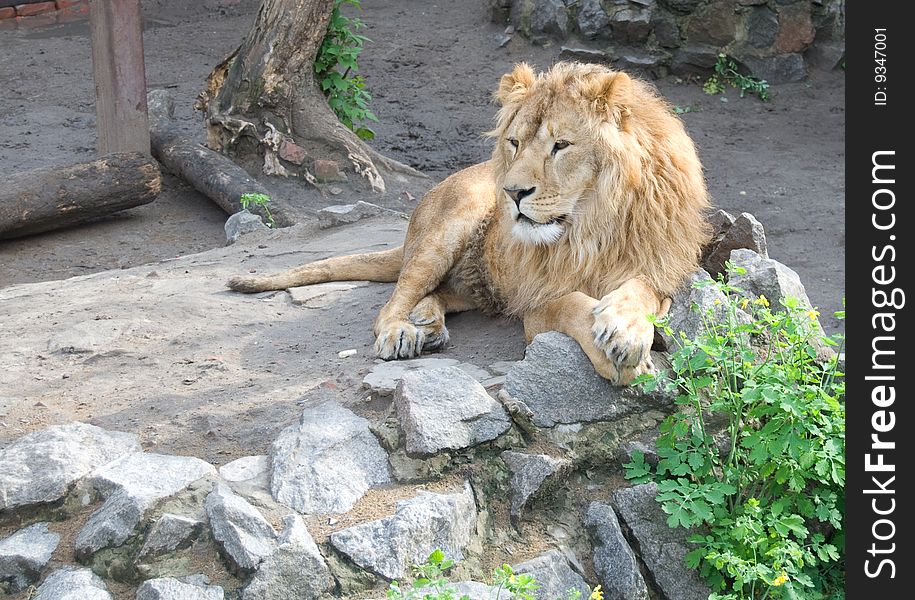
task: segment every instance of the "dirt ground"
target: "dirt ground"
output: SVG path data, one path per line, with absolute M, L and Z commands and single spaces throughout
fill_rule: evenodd
M 845 287 L 844 242 L 844 72 L 814 72 L 808 82 L 774 87 L 772 101 L 767 104 L 729 92 L 722 98 L 706 96 L 698 84 L 669 78 L 656 82 L 662 92 L 674 104 L 690 111 L 682 116 L 700 151 L 715 204 L 732 212 L 753 212 L 767 228 L 771 256 L 798 270 L 828 332 L 845 328 L 830 315 L 840 308 Z M 376 148 L 431 175 L 434 181 L 489 156 L 490 144 L 481 134 L 490 127 L 495 108 L 489 99 L 500 75 L 521 59 L 543 68 L 558 60 L 559 46 L 533 47 L 517 36 L 503 48 L 498 46 L 503 27 L 487 22 L 483 0 L 432 3 L 427 0 L 364 0 L 363 18 L 369 39 L 361 64 L 374 98 L 372 108 L 378 116 Z M 87 22 L 78 22 L 45 27 L 0 30 L 0 168 L 1 174 L 88 158 L 94 154 L 94 101 Z M 0 285 L 58 279 L 116 268 L 124 268 L 222 246 L 224 213 L 181 181 L 166 176 L 163 194 L 153 203 L 83 227 L 0 243 Z M 169 88 L 177 100 L 179 124 L 190 134 L 202 138 L 202 123 L 191 107 L 210 69 L 238 44 L 255 15 L 258 0 L 209 0 L 192 4 L 176 0 L 144 0 L 146 65 L 150 88 Z M 347 202 L 339 196 L 329 203 Z

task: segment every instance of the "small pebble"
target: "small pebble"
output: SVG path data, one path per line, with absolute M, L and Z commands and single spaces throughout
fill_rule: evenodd
M 357 354 L 357 350 L 355 349 L 347 349 L 349 350 L 345 350 L 338 352 L 338 357 L 342 359 L 344 359 L 353 356 Z

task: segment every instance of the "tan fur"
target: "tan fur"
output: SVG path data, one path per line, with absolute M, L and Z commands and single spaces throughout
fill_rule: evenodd
M 654 333 L 647 314 L 664 314 L 669 303 L 665 301 L 695 268 L 701 248 L 709 234 L 704 218 L 708 197 L 696 149 L 678 119 L 650 85 L 601 66 L 562 62 L 539 76 L 523 63 L 501 79 L 495 96 L 501 107 L 490 135 L 497 141 L 491 160 L 452 175 L 425 196 L 412 215 L 404 246 L 392 251 L 330 259 L 272 276 L 232 278 L 230 288 L 250 292 L 342 279 L 390 281 L 400 268 L 394 293 L 375 321 L 376 351 L 383 358 L 404 358 L 441 347 L 447 340 L 443 313 L 474 308 L 523 318 L 528 339 L 543 331 L 558 330 L 576 338 L 603 377 L 624 383 L 651 367 L 648 351 Z

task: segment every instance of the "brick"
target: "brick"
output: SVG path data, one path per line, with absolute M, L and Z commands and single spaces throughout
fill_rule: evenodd
M 346 181 L 346 176 L 340 170 L 337 161 L 325 159 L 316 159 L 314 162 L 314 175 L 319 182 Z
M 5 7 L 0 9 L 0 20 L 12 18 L 16 16 L 16 11 L 14 7 Z
M 305 149 L 286 139 L 284 139 L 279 150 L 279 157 L 284 160 L 291 162 L 298 165 L 302 165 L 308 156 Z
M 58 9 L 61 9 L 83 5 L 88 9 L 88 0 L 56 0 L 56 5 Z
M 58 10 L 54 1 L 52 1 L 29 4 L 20 4 L 15 7 L 17 16 L 24 17 L 44 14 Z

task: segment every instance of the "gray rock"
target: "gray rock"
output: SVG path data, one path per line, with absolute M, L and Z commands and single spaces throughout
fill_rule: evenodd
M 208 495 L 205 505 L 206 512 L 209 518 L 213 536 L 225 556 L 236 569 L 244 573 L 253 572 L 261 562 L 275 551 L 277 534 L 259 511 L 223 484 L 217 484 L 216 488 Z
M 691 43 L 709 44 L 721 48 L 736 40 L 738 28 L 741 24 L 742 18 L 732 0 L 713 0 L 700 6 L 690 17 L 687 22 L 685 36 Z
M 394 402 L 404 435 L 407 453 L 425 455 L 435 454 L 443 450 L 457 450 L 476 445 L 496 438 L 510 428 L 511 422 L 502 405 L 490 396 L 482 385 L 457 367 L 444 367 L 435 369 L 414 370 L 404 374 L 396 390 Z
M 498 361 L 486 367 L 488 371 L 496 375 L 506 375 L 509 371 L 518 361 Z
M 164 513 L 159 518 L 151 527 L 143 545 L 138 554 L 138 560 L 155 558 L 187 547 L 200 536 L 205 525 L 202 521 L 174 514 Z
M 652 29 L 656 40 L 659 46 L 670 49 L 679 47 L 681 43 L 680 31 L 676 21 L 672 16 L 663 12 L 659 11 L 654 14 L 653 18 Z
M 242 236 L 259 231 L 268 231 L 269 229 L 260 216 L 253 214 L 247 210 L 242 210 L 229 217 L 225 223 L 224 228 L 228 245 L 234 243 Z
M 53 502 L 63 498 L 77 481 L 93 470 L 118 458 L 141 450 L 137 436 L 133 434 L 107 431 L 91 425 L 80 423 L 71 423 L 65 425 L 55 426 L 26 435 L 0 451 L 0 512 L 40 504 Z
M 477 513 L 473 493 L 468 483 L 462 490 L 448 495 L 422 491 L 414 498 L 398 502 L 394 515 L 378 520 L 360 524 L 331 534 L 330 539 L 331 545 L 361 567 L 376 574 L 391 580 L 401 578 L 408 574 L 412 565 L 421 563 L 437 548 L 441 549 L 448 559 L 459 561 L 464 558 L 463 551 L 470 543 L 476 525 Z
M 606 29 L 610 22 L 610 18 L 601 5 L 600 0 L 581 0 L 578 10 L 577 19 L 578 29 L 583 36 L 588 39 L 595 39 L 601 35 L 607 33 Z
M 841 65 L 846 54 L 846 50 L 844 41 L 816 41 L 804 54 L 805 60 L 809 68 L 821 70 L 832 70 L 837 68 Z
M 49 531 L 47 523 L 37 523 L 19 530 L 7 538 L 0 540 L 0 590 L 9 593 L 19 592 L 38 580 L 42 571 L 60 542 L 60 535 Z
M 514 0 L 511 10 L 511 19 L 516 28 L 536 43 L 543 43 L 552 38 L 564 39 L 569 34 L 569 12 L 563 0 Z
M 719 48 L 711 45 L 697 44 L 688 44 L 678 49 L 675 53 L 671 62 L 670 68 L 672 73 L 678 75 L 708 75 L 714 67 L 718 59 Z
M 588 507 L 584 523 L 589 533 L 592 544 L 592 557 L 594 568 L 603 591 L 605 600 L 648 600 L 649 593 L 645 582 L 641 574 L 636 556 L 623 535 L 617 516 L 610 505 L 593 502 Z
M 676 13 L 683 14 L 689 14 L 695 10 L 702 0 L 660 0 L 660 3 Z
M 736 266 L 747 270 L 744 274 L 733 273 L 729 279 L 729 283 L 745 291 L 752 297 L 763 295 L 769 300 L 773 308 L 778 307 L 778 302 L 788 297 L 792 297 L 798 300 L 802 306 L 810 307 L 811 305 L 804 286 L 796 272 L 778 261 L 765 257 L 754 251 L 745 249 L 732 250 L 729 258 Z
M 766 57 L 743 56 L 739 54 L 735 57 L 749 69 L 753 76 L 764 80 L 772 84 L 776 84 L 798 82 L 806 80 L 808 75 L 805 61 L 801 54 L 792 53 Z
M 711 591 L 702 580 L 698 572 L 686 566 L 684 557 L 693 547 L 687 539 L 697 531 L 680 528 L 670 528 L 667 524 L 667 517 L 656 500 L 657 488 L 655 482 L 617 490 L 613 496 L 613 504 L 619 518 L 631 533 L 638 545 L 641 559 L 650 572 L 661 593 L 670 600 L 707 600 Z
M 514 566 L 513 568 L 516 573 L 527 573 L 534 576 L 539 586 L 534 595 L 537 600 L 553 600 L 557 598 L 565 598 L 569 590 L 578 590 L 581 594 L 581 598 L 588 598 L 590 594 L 590 588 L 581 576 L 573 570 L 565 556 L 557 550 L 551 550 L 539 556 Z
M 548 332 L 537 335 L 526 350 L 525 358 L 510 370 L 503 388 L 511 397 L 524 403 L 533 412 L 532 423 L 539 427 L 552 427 L 556 424 L 615 420 L 627 415 L 667 406 L 672 403 L 672 398 L 660 392 L 646 393 L 633 387 L 613 385 L 597 373 L 581 348 L 572 338 L 556 332 Z
M 691 341 L 705 332 L 705 323 L 711 310 L 711 323 L 723 321 L 727 318 L 727 297 L 714 285 L 695 286 L 704 282 L 713 282 L 712 277 L 702 268 L 691 275 L 678 292 L 673 296 L 667 319 L 669 327 L 673 330 L 673 336 L 659 330 L 660 335 L 667 349 L 672 352 L 680 348 L 681 334 Z
M 89 485 L 106 498 L 105 503 L 91 516 L 77 536 L 74 545 L 78 557 L 86 557 L 104 548 L 119 546 L 134 534 L 148 510 L 161 500 L 177 494 L 194 482 L 206 476 L 215 476 L 217 470 L 209 463 L 193 457 L 163 455 L 148 453 L 137 453 L 118 460 L 96 471 L 89 480 Z
M 334 205 L 326 207 L 318 211 L 318 220 L 320 229 L 326 229 L 346 224 L 354 223 L 360 220 L 382 214 L 389 214 L 402 215 L 402 213 L 373 204 L 362 201 L 358 201 L 354 204 L 342 205 Z
M 528 502 L 539 493 L 546 480 L 564 468 L 570 465 L 570 461 L 540 454 L 528 454 L 512 451 L 505 451 L 500 455 L 512 474 L 509 483 L 510 498 L 510 515 L 513 520 L 519 518 Z
M 657 440 L 659 433 L 656 429 L 651 429 L 643 433 L 636 438 L 624 441 L 619 446 L 617 454 L 620 464 L 626 464 L 632 461 L 634 452 L 641 452 L 646 463 L 655 467 L 660 459 L 657 453 Z
M 112 600 L 112 596 L 108 592 L 104 582 L 89 569 L 85 568 L 63 568 L 50 574 L 41 585 L 31 600 Z
M 622 44 L 628 44 L 639 45 L 644 43 L 649 35 L 652 12 L 650 7 L 641 8 L 631 7 L 616 11 L 611 17 L 611 24 L 612 36 L 615 41 Z
M 708 252 L 702 263 L 703 268 L 714 277 L 725 272 L 725 263 L 730 257 L 732 250 L 743 248 L 753 250 L 763 256 L 768 258 L 766 237 L 763 226 L 752 214 L 744 212 L 739 215 L 730 226 L 726 228 L 719 241 Z
M 248 456 L 237 459 L 219 468 L 219 475 L 225 480 L 229 482 L 239 482 L 259 479 L 269 474 L 270 468 L 270 464 L 269 457 L 265 455 L 257 455 L 253 456 Z
M 429 369 L 456 366 L 478 381 L 484 381 L 491 377 L 488 371 L 470 363 L 462 363 L 454 359 L 442 358 L 419 358 L 407 360 L 389 361 L 377 363 L 363 379 L 363 387 L 367 388 L 381 396 L 388 396 L 393 395 L 400 380 L 406 372 L 419 369 Z
M 184 582 L 168 577 L 146 580 L 137 588 L 136 600 L 224 600 L 225 596 L 223 588 L 216 586 L 200 586 Z
M 608 64 L 612 58 L 605 52 L 600 50 L 585 48 L 561 46 L 559 60 L 576 61 L 585 63 Z
M 665 63 L 667 59 L 665 55 L 640 49 L 627 49 L 619 53 L 615 61 L 617 68 L 629 71 L 643 73 L 653 77 L 659 77 L 662 73 L 662 67 Z
M 370 488 L 390 483 L 391 479 L 386 453 L 369 429 L 370 422 L 331 400 L 318 403 L 304 410 L 299 422 L 283 430 L 273 444 L 271 450 L 272 473 L 271 480 L 271 492 L 275 500 L 302 513 L 342 513 L 348 511 Z
M 747 35 L 747 42 L 752 46 L 756 48 L 765 49 L 771 47 L 775 42 L 778 34 L 779 26 L 779 20 L 776 12 L 765 6 L 758 6 L 751 9 L 747 17 L 746 25 Z
M 333 587 L 334 583 L 330 571 L 300 516 L 292 514 L 283 518 L 284 530 L 279 539 L 276 551 L 262 562 L 252 580 L 244 589 L 241 596 L 242 600 L 307 600 L 316 598 Z

